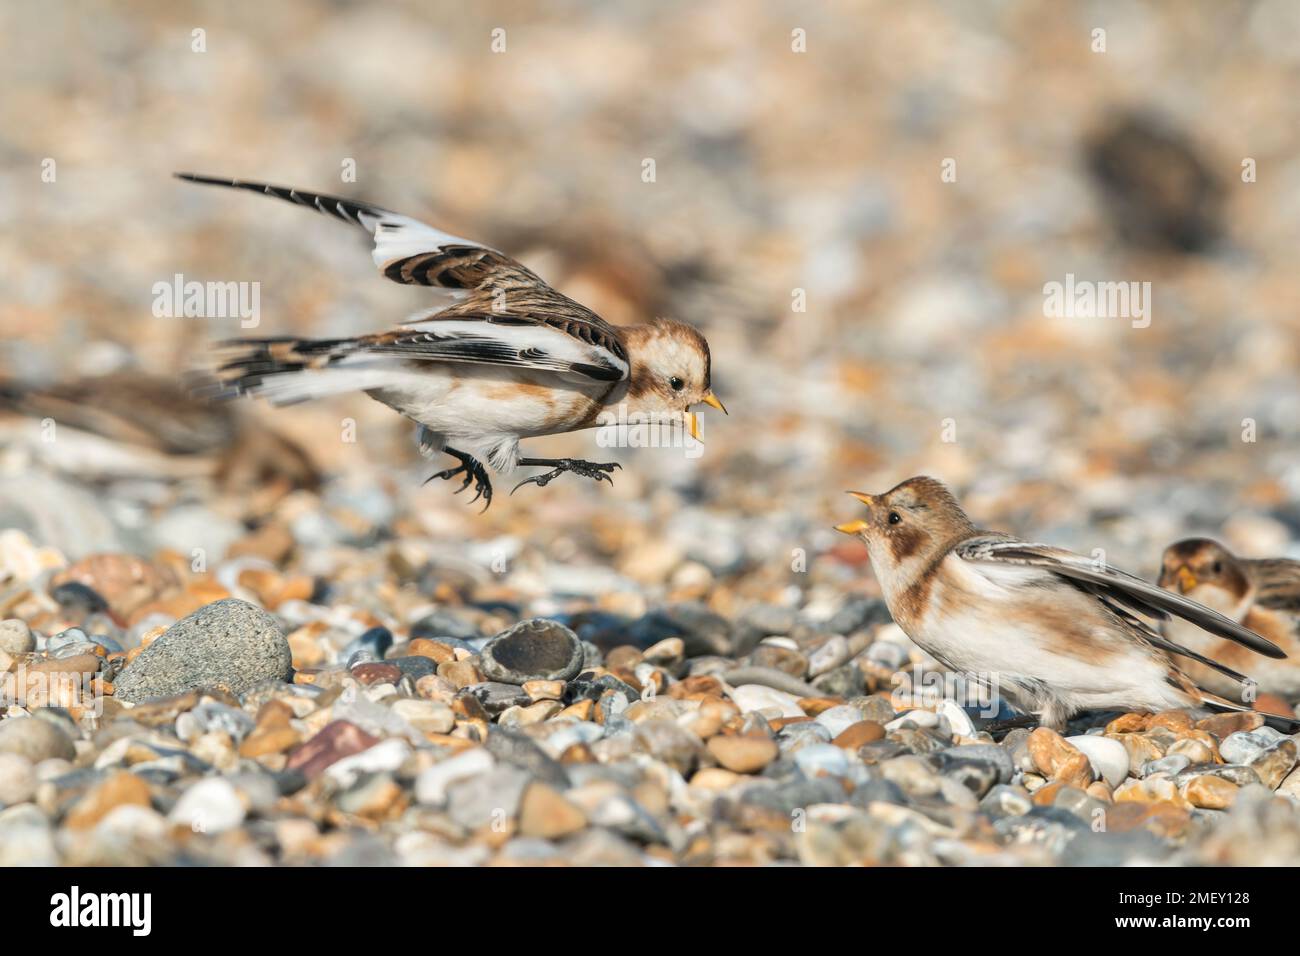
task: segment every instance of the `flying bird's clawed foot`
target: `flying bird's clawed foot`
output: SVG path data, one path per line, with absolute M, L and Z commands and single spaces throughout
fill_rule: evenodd
M 517 464 L 528 466 L 554 466 L 552 471 L 525 479 L 512 489 L 512 494 L 525 484 L 532 483 L 542 487 L 563 473 L 568 472 L 599 481 L 603 480 L 612 484 L 611 472 L 622 467 L 617 463 L 599 463 L 576 459 L 533 459 L 521 458 Z
M 458 459 L 462 463 L 454 468 L 445 469 L 430 476 L 424 483 L 426 484 L 436 479 L 449 480 L 460 474 L 464 474 L 464 480 L 455 493 L 458 494 L 468 488 L 471 483 L 475 485 L 476 495 L 470 500 L 470 504 L 482 497 L 484 501 L 483 511 L 487 510 L 491 503 L 493 492 L 488 473 L 482 464 L 470 455 L 448 447 L 443 449 L 448 454 Z

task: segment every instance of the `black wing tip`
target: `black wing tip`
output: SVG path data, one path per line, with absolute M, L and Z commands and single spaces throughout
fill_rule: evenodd
M 1266 639 L 1256 635 L 1263 646 L 1255 649 L 1260 653 L 1265 656 L 1276 659 L 1284 659 L 1288 656 L 1281 648 Z
M 239 185 L 239 181 L 226 177 L 219 177 L 203 174 L 181 171 L 174 171 L 173 177 L 180 180 L 202 184 L 226 186 L 234 186 Z

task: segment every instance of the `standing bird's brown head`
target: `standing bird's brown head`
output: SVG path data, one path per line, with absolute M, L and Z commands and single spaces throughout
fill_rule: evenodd
M 924 561 L 973 533 L 976 529 L 954 497 L 942 483 L 932 478 L 919 476 L 908 479 L 883 494 L 873 495 L 860 492 L 848 492 L 868 508 L 866 517 L 835 526 L 839 532 L 860 536 L 866 545 L 874 565 L 881 570 L 892 570 L 906 563 Z

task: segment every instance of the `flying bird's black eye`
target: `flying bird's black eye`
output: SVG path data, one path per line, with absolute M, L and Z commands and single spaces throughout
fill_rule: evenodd
M 669 379 L 670 385 L 674 391 L 681 391 L 684 387 L 684 382 L 680 377 L 674 376 Z
M 1219 561 L 1215 561 L 1212 566 L 1212 571 L 1215 575 L 1222 573 L 1222 563 Z
M 899 513 L 895 511 L 891 511 L 888 516 L 888 522 L 892 525 L 897 524 L 901 522 L 901 517 Z

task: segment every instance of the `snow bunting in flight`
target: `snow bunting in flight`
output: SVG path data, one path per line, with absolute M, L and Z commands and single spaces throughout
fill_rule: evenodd
M 484 462 L 504 473 L 525 465 L 552 469 L 518 483 L 544 485 L 565 471 L 607 482 L 617 463 L 520 457 L 521 439 L 589 428 L 615 420 L 633 424 L 683 422 L 698 441 L 698 420 L 690 408 L 701 403 L 726 411 L 711 389 L 711 361 L 707 340 L 691 326 L 665 319 L 619 328 L 552 288 L 525 266 L 495 249 L 444 233 L 419 221 L 367 203 L 264 184 L 178 172 L 180 180 L 258 192 L 319 211 L 366 230 L 374 239 L 373 259 L 384 276 L 398 283 L 439 288 L 447 301 L 390 331 L 339 339 L 266 338 L 232 341 L 233 353 L 219 371 L 223 395 L 257 394 L 279 405 L 356 390 L 364 392 L 420 424 L 421 450 L 446 453 L 460 462 L 428 479 L 463 476 L 462 491 L 472 482 L 487 507 L 493 492 Z
M 945 666 L 991 685 L 1023 712 L 1036 714 L 1043 725 L 1060 730 L 1074 713 L 1090 710 L 1162 710 L 1207 704 L 1226 710 L 1250 709 L 1204 692 L 1165 655 L 1169 653 L 1189 659 L 1243 682 L 1247 679 L 1212 660 L 1163 636 L 1136 615 L 1163 621 L 1174 615 L 1212 633 L 1271 657 L 1283 656 L 1274 644 L 1213 610 L 1099 562 L 1052 546 L 1022 542 L 1006 534 L 978 530 L 943 484 L 929 477 L 915 477 L 880 495 L 849 492 L 868 507 L 867 517 L 836 526 L 839 531 L 862 538 L 893 618 L 910 639 Z
M 1300 561 L 1284 559 L 1247 559 L 1238 557 L 1222 545 L 1203 537 L 1179 541 L 1165 549 L 1158 584 L 1215 610 L 1247 628 L 1272 640 L 1289 655 L 1285 662 L 1267 661 L 1239 646 L 1212 638 L 1176 619 L 1162 623 L 1162 633 L 1170 639 L 1245 671 L 1263 691 L 1293 701 L 1300 699 Z M 1236 699 L 1241 689 L 1215 671 L 1193 664 L 1187 671 L 1198 683 L 1220 695 Z

